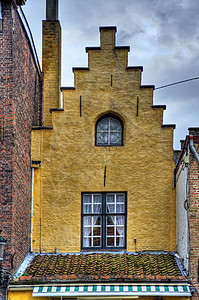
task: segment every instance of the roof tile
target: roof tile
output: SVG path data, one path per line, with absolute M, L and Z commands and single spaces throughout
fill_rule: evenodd
M 113 281 L 119 279 L 123 281 L 155 281 L 184 280 L 186 279 L 179 268 L 173 253 L 125 253 L 121 254 L 109 253 L 101 253 L 87 254 L 80 253 L 82 254 L 66 254 L 52 255 L 48 254 L 44 255 L 36 255 L 31 263 L 19 279 L 22 281 L 35 281 L 42 280 L 42 282 L 49 281 L 57 282 L 55 281 L 88 281 Z

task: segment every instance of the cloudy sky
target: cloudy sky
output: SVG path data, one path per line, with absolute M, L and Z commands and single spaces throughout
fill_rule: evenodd
M 113 25 L 117 26 L 117 31 L 116 42 L 118 46 L 130 46 L 131 50 L 129 54 L 129 65 L 135 65 L 143 66 L 142 84 L 153 85 L 157 87 L 171 83 L 199 76 L 199 0 L 169 0 L 165 1 L 161 0 L 59 0 L 59 16 L 62 28 L 62 86 L 73 86 L 73 78 L 72 67 L 79 66 L 87 66 L 87 55 L 85 52 L 85 46 L 99 46 L 99 26 Z M 174 136 L 174 148 L 179 149 L 180 145 L 179 141 L 187 136 L 189 127 L 199 127 L 199 79 L 182 84 L 176 85 L 162 89 L 158 89 L 154 91 L 154 104 L 166 104 L 168 108 L 164 112 L 164 124 L 176 124 Z M 26 4 L 23 8 L 33 34 L 37 50 L 41 62 L 41 41 L 42 19 L 45 19 L 45 0 L 27 0 Z

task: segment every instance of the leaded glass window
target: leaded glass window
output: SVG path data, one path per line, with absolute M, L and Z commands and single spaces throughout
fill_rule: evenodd
M 122 125 L 121 121 L 117 118 L 113 116 L 107 116 L 109 117 L 105 117 L 98 122 L 96 128 L 96 145 L 101 146 L 118 146 L 122 145 Z
M 82 248 L 96 248 L 100 249 L 109 248 L 126 248 L 126 193 L 83 193 L 82 196 Z

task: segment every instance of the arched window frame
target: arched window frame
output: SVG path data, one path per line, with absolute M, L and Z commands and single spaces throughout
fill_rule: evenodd
M 97 121 L 95 127 L 95 146 L 100 147 L 118 147 L 123 146 L 123 135 L 124 127 L 122 119 L 118 116 L 114 114 L 108 113 L 110 114 L 106 114 L 100 117 Z M 100 122 L 104 119 L 106 119 L 107 118 L 111 118 L 115 119 L 120 123 L 121 127 L 121 144 L 117 143 L 119 144 L 98 144 L 97 141 L 97 127 Z

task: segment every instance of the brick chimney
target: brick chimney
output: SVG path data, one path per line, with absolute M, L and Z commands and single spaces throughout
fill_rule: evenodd
M 46 0 L 46 20 L 42 20 L 42 70 L 44 73 L 43 99 L 43 110 L 44 126 L 52 126 L 52 120 L 50 112 L 50 108 L 59 108 L 60 104 L 60 97 L 61 75 L 61 28 L 60 23 L 58 19 L 58 0 Z

